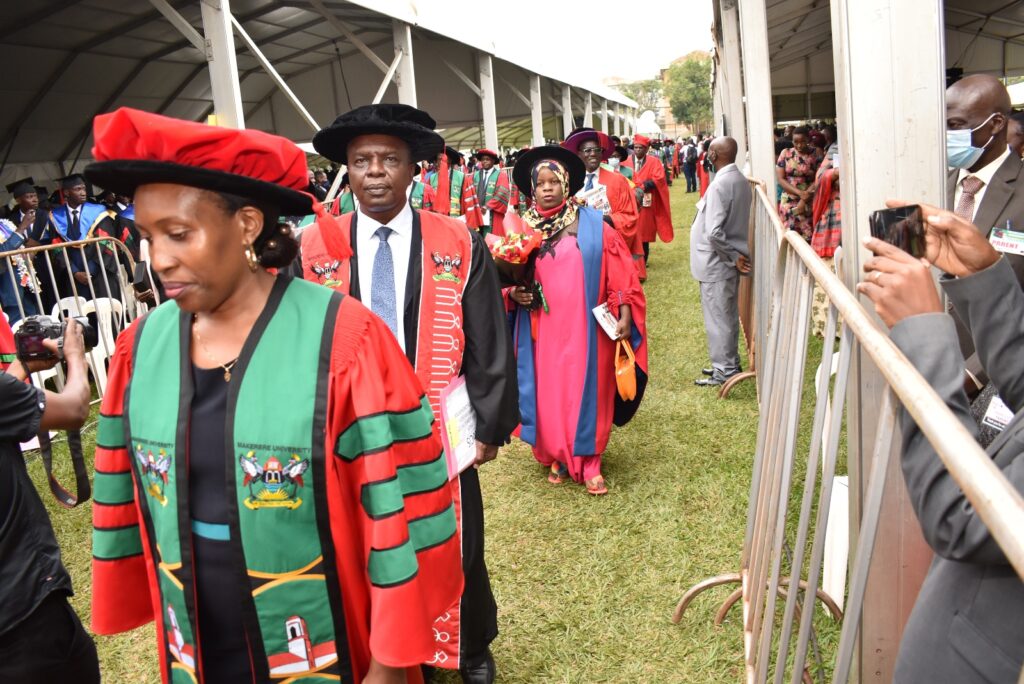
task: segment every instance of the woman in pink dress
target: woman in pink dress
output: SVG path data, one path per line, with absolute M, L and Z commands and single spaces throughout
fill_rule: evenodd
M 549 469 L 549 481 L 557 485 L 569 478 L 586 485 L 587 491 L 597 496 L 608 492 L 601 470 L 601 456 L 606 447 L 612 423 L 625 425 L 638 408 L 646 382 L 647 356 L 645 329 L 645 300 L 630 253 L 618 231 L 604 221 L 601 212 L 574 204 L 571 199 L 584 183 L 584 166 L 576 155 L 560 147 L 548 146 L 533 149 L 521 156 L 513 171 L 517 187 L 533 189 L 534 206 L 522 217 L 527 229 L 540 232 L 543 239 L 533 261 L 531 286 L 516 285 L 509 294 L 516 306 L 514 327 L 522 419 L 521 438 L 532 445 L 535 458 Z M 617 321 L 615 335 L 634 349 L 638 392 L 632 401 L 621 400 L 617 391 L 615 375 L 616 341 L 602 330 L 591 310 L 605 303 Z

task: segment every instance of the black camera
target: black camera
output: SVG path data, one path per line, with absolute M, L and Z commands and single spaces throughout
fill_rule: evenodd
M 63 340 L 66 327 L 66 321 L 54 320 L 45 315 L 38 315 L 25 318 L 14 336 L 17 356 L 20 361 L 51 360 L 57 357 L 42 344 L 44 340 L 49 339 Z M 82 329 L 85 347 L 85 351 L 91 350 L 98 342 L 97 332 L 86 317 L 74 317 Z

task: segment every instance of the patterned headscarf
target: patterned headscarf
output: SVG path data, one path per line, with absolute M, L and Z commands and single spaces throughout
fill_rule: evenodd
M 544 239 L 548 239 L 576 221 L 578 213 L 577 206 L 569 197 L 569 174 L 566 168 L 559 161 L 552 159 L 544 159 L 537 162 L 531 170 L 531 194 L 534 200 L 532 205 L 523 216 L 523 220 L 527 225 L 543 234 Z M 536 200 L 536 189 L 540 171 L 545 169 L 553 173 L 563 189 L 563 203 L 549 210 L 541 210 Z

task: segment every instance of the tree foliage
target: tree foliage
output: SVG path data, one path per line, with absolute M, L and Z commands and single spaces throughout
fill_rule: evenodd
M 689 55 L 684 61 L 672 64 L 666 75 L 665 93 L 676 121 L 686 124 L 693 130 L 710 130 L 713 126 L 712 92 L 710 83 L 712 66 L 710 56 L 702 54 Z
M 656 79 L 649 79 L 619 85 L 618 88 L 622 93 L 634 100 L 639 104 L 641 111 L 646 110 L 656 110 L 659 99 L 662 97 L 663 89 L 663 85 L 661 81 Z

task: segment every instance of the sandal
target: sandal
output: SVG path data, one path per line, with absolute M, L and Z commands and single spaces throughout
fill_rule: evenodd
M 597 496 L 608 494 L 608 490 L 604 480 L 603 476 L 599 475 L 589 480 L 585 481 L 585 485 L 588 493 Z
M 548 481 L 552 484 L 558 485 L 563 483 L 568 475 L 567 467 L 557 462 L 553 462 L 549 470 Z

